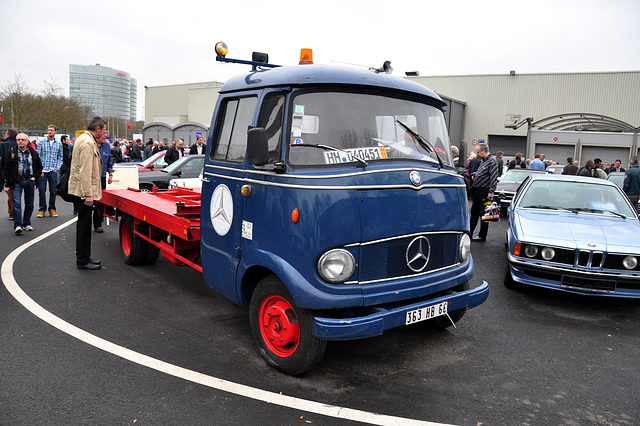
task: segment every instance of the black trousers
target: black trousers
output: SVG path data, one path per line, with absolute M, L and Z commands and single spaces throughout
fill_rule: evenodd
M 84 200 L 80 200 L 78 204 L 78 218 L 76 228 L 76 251 L 77 265 L 85 265 L 89 263 L 91 259 L 91 245 L 92 223 L 92 218 L 93 206 L 88 206 L 84 204 Z
M 478 221 L 481 217 L 482 213 L 482 205 L 483 199 L 487 198 L 489 192 L 489 188 L 476 187 L 472 187 L 471 192 L 471 198 L 472 204 L 470 212 L 470 232 L 472 237 Z M 485 221 L 481 221 L 480 230 L 478 236 L 480 238 L 486 239 L 488 231 L 489 224 Z
M 94 209 L 93 216 L 93 225 L 94 229 L 96 228 L 101 227 L 103 221 L 104 215 L 104 204 L 97 202 Z M 101 187 L 103 190 L 106 189 L 107 181 L 106 177 L 101 177 Z

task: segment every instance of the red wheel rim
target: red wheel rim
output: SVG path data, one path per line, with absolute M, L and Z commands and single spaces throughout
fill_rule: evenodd
M 259 323 L 263 340 L 269 350 L 279 357 L 288 357 L 295 353 L 300 340 L 300 331 L 297 316 L 293 308 L 289 302 L 281 296 L 274 295 L 264 299 L 259 310 Z
M 122 227 L 121 243 L 123 252 L 125 256 L 129 256 L 131 252 L 131 234 L 130 236 L 131 231 L 130 231 L 128 223 L 124 220 Z

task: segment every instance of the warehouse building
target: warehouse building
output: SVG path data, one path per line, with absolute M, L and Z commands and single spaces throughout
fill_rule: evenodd
M 479 143 L 488 143 L 492 152 L 503 151 L 507 158 L 520 151 L 529 159 L 536 153 L 544 153 L 548 159 L 564 164 L 567 157 L 573 157 L 582 164 L 586 159 L 601 158 L 605 164 L 619 158 L 626 163 L 631 156 L 638 155 L 638 130 L 640 116 L 640 71 L 620 72 L 531 74 L 520 74 L 513 71 L 507 74 L 493 75 L 443 76 L 417 76 L 405 77 L 430 88 L 440 95 L 447 104 L 445 115 L 452 143 L 458 146 L 463 139 L 471 149 Z M 211 82 L 170 86 L 146 87 L 145 139 L 161 137 L 167 141 L 176 139 L 180 124 L 191 123 L 193 133 L 200 126 L 207 131 L 222 82 Z
M 537 153 L 545 154 L 546 158 L 564 164 L 569 156 L 583 163 L 598 156 L 605 164 L 620 158 L 625 164 L 631 156 L 638 155 L 637 134 L 640 118 L 640 72 L 521 74 L 512 71 L 508 74 L 488 75 L 413 77 L 409 78 L 441 94 L 460 100 L 466 105 L 463 136 L 471 148 L 476 144 L 484 142 L 489 145 L 492 152 L 503 151 L 506 158 L 520 152 L 531 159 Z M 452 136 L 452 144 L 458 142 Z

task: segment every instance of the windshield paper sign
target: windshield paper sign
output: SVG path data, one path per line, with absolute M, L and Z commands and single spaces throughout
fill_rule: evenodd
M 335 164 L 358 161 L 355 158 L 367 161 L 374 160 L 384 159 L 388 158 L 385 147 L 371 147 L 367 148 L 344 149 L 339 151 L 328 151 L 324 152 L 324 156 L 325 164 Z

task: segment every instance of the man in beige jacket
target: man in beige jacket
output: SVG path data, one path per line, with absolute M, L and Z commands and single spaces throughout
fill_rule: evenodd
M 102 198 L 101 176 L 103 167 L 98 145 L 105 142 L 107 135 L 107 122 L 99 117 L 94 117 L 89 124 L 85 133 L 78 137 L 74 146 L 69 179 L 68 192 L 79 197 L 81 201 L 78 205 L 78 218 L 76 228 L 76 263 L 78 269 L 95 270 L 101 269 L 100 260 L 91 260 L 91 243 L 92 213 L 94 202 Z

